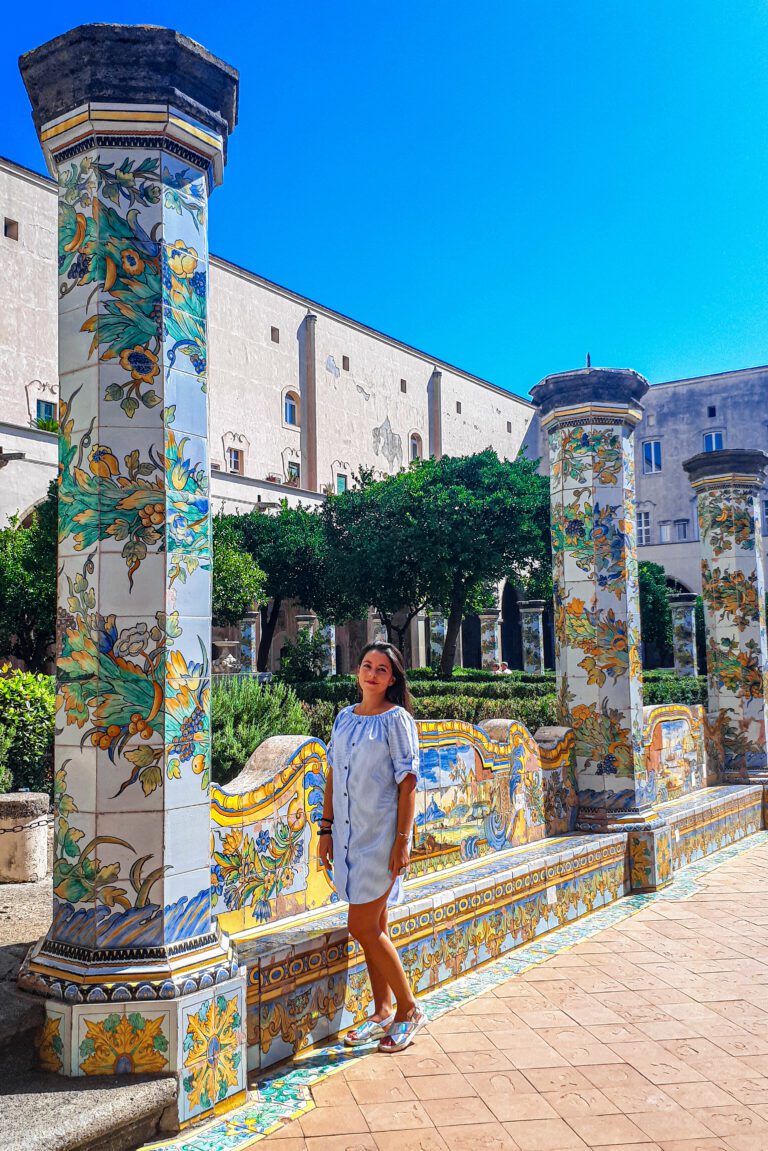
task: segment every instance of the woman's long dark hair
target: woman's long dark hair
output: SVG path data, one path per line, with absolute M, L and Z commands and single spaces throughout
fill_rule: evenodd
M 389 642 L 377 641 L 365 646 L 360 653 L 358 663 L 359 668 L 368 652 L 374 651 L 385 656 L 389 660 L 395 682 L 386 689 L 386 699 L 392 703 L 400 706 L 413 715 L 413 702 L 406 678 L 404 661 L 401 651 Z M 358 685 L 358 691 L 361 699 L 363 695 Z

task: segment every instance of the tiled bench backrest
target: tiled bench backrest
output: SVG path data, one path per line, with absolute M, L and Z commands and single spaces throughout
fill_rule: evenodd
M 698 791 L 717 782 L 713 772 L 708 769 L 706 742 L 705 715 L 703 706 L 659 705 L 643 707 L 644 725 L 643 741 L 646 767 L 648 775 L 649 799 L 653 802 L 663 803 Z
M 573 736 L 569 729 L 542 729 L 535 739 L 521 723 L 502 720 L 489 721 L 486 730 L 461 721 L 418 721 L 423 766 L 418 789 L 411 875 L 436 872 L 462 861 L 573 830 L 577 808 L 573 758 Z M 234 933 L 331 904 L 337 898 L 327 874 L 319 867 L 317 830 L 321 809 L 327 750 L 321 741 L 297 736 L 279 736 L 259 746 L 241 775 L 225 787 L 211 786 L 212 842 L 212 885 L 214 908 L 225 931 Z

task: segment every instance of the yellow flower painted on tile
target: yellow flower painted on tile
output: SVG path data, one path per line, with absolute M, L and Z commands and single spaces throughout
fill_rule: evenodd
M 182 241 L 176 240 L 173 245 L 167 248 L 167 261 L 172 273 L 181 279 L 189 278 L 194 274 L 198 263 L 198 254 L 195 248 L 190 247 Z
M 238 1008 L 238 998 L 236 994 L 229 998 L 221 994 L 202 1003 L 198 1012 L 189 1016 L 184 1044 L 184 1065 L 187 1071 L 183 1078 L 183 1088 L 187 1096 L 190 1112 L 209 1109 L 232 1093 L 238 1086 L 241 1061 L 241 1018 Z
M 61 1018 L 47 1017 L 37 1037 L 36 1042 L 39 1066 L 42 1070 L 57 1073 L 63 1069 L 63 1061 L 61 1057 L 63 1053 L 63 1042 L 60 1032 Z
M 91 472 L 101 478 L 108 479 L 118 474 L 120 469 L 118 461 L 111 449 L 96 443 L 89 453 L 89 460 Z
M 111 1014 L 100 1020 L 86 1020 L 86 1036 L 79 1045 L 80 1069 L 86 1075 L 139 1073 L 160 1072 L 168 1067 L 168 1041 L 162 1030 L 163 1016 L 147 1019 L 138 1012 L 133 1012 L 126 1015 Z
M 138 345 L 132 348 L 127 348 L 120 352 L 119 360 L 121 368 L 131 373 L 132 379 L 150 384 L 160 371 L 157 356 L 145 346 Z

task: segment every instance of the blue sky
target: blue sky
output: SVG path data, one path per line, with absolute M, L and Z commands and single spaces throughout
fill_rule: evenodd
M 231 138 L 228 171 L 211 204 L 211 251 L 522 395 L 548 372 L 582 366 L 588 350 L 594 364 L 632 367 L 656 381 L 765 363 L 768 308 L 768 4 L 754 0 L 698 0 L 694 5 L 666 0 L 476 0 L 393 0 L 375 5 L 363 0 L 281 0 L 278 4 L 248 3 L 171 5 L 80 3 L 74 11 L 42 0 L 13 8 L 2 38 L 0 154 L 40 171 L 43 163 L 16 63 L 16 56 L 74 25 L 92 20 L 174 25 L 241 70 L 240 124 Z

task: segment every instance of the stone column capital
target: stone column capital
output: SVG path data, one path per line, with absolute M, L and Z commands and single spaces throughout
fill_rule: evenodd
M 532 403 L 538 408 L 543 427 L 569 423 L 624 423 L 633 428 L 643 416 L 640 401 L 649 388 L 648 382 L 636 371 L 629 369 L 586 368 L 547 376 L 531 390 Z
M 171 29 L 141 25 L 93 24 L 79 26 L 21 56 L 18 64 L 32 105 L 33 120 L 53 174 L 58 164 L 94 147 L 155 147 L 160 137 L 164 147 L 182 158 L 209 166 L 209 183 L 220 184 L 228 136 L 237 123 L 238 71 L 187 37 Z
M 683 592 L 669 594 L 668 599 L 671 608 L 687 608 L 695 606 L 697 596 L 695 593 Z
M 768 466 L 768 453 L 760 450 L 733 448 L 710 452 L 701 452 L 685 461 L 682 465 L 687 474 L 694 489 L 698 491 L 711 486 L 736 485 L 752 488 L 762 486 Z
M 518 602 L 518 609 L 522 612 L 534 612 L 536 613 L 543 612 L 546 606 L 546 601 L 542 599 L 532 599 L 530 600 L 522 600 Z

